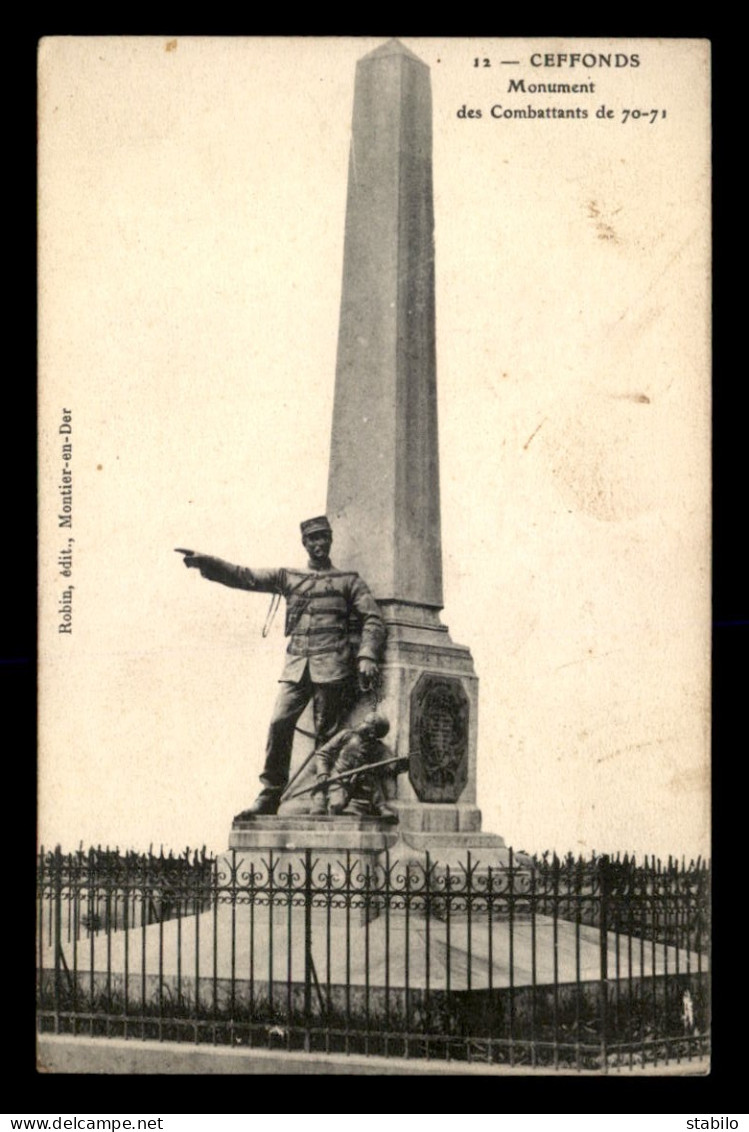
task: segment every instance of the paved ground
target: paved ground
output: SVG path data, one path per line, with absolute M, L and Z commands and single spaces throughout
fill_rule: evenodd
M 215 1074 L 374 1075 L 547 1076 L 601 1076 L 599 1072 L 519 1068 L 463 1063 L 320 1054 L 291 1054 L 259 1050 L 252 1051 L 149 1041 L 45 1035 L 39 1037 L 37 1063 L 41 1072 L 68 1074 L 83 1073 L 106 1074 Z M 709 1061 L 703 1059 L 666 1066 L 611 1070 L 609 1075 L 631 1077 L 654 1076 L 706 1076 L 710 1071 Z

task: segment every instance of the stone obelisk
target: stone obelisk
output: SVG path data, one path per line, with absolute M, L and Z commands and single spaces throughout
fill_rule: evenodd
M 378 598 L 388 629 L 382 708 L 391 720 L 390 742 L 410 758 L 410 772 L 399 779 L 397 807 L 403 837 L 413 850 L 442 847 L 499 849 L 505 844 L 497 836 L 480 833 L 481 815 L 476 805 L 478 683 L 469 649 L 453 642 L 439 616 L 443 603 L 436 376 L 434 219 L 432 177 L 432 111 L 429 67 L 397 40 L 390 40 L 357 63 L 349 168 L 342 293 L 327 509 L 334 531 L 334 560 L 360 572 Z
M 428 67 L 394 39 L 358 62 L 349 167 L 342 295 L 328 496 L 328 506 L 336 519 L 336 557 L 360 570 L 380 600 L 407 602 L 439 611 L 443 605 L 436 391 L 431 96 Z

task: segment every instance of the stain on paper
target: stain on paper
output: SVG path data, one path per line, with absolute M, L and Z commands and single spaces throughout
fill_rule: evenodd
M 668 783 L 669 789 L 675 793 L 681 793 L 695 791 L 708 792 L 710 785 L 710 770 L 707 762 L 701 767 L 696 767 L 680 771 L 672 776 Z
M 621 210 L 621 206 L 607 215 L 603 212 L 597 201 L 593 200 L 588 202 L 588 214 L 589 218 L 595 221 L 596 234 L 598 239 L 606 241 L 618 242 L 618 236 L 613 226 L 610 222 L 611 217 L 617 215 Z
M 530 444 L 548 418 L 544 418 L 539 424 L 529 437 L 525 444 L 523 446 L 523 451 L 527 450 Z
M 612 394 L 612 398 L 616 400 L 624 400 L 639 404 L 650 404 L 651 400 L 645 393 L 626 393 L 624 394 Z

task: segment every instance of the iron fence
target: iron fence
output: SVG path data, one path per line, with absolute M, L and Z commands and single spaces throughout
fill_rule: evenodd
M 429 860 L 400 862 L 385 856 L 367 864 L 353 854 L 332 858 L 305 851 L 253 860 L 246 851 L 216 857 L 134 855 L 98 850 L 66 856 L 58 849 L 38 856 L 38 1023 L 41 1031 L 275 1048 L 601 1070 L 704 1058 L 709 1043 L 709 866 L 703 862 L 637 862 L 632 858 L 514 857 L 495 867 L 470 857 L 453 867 Z

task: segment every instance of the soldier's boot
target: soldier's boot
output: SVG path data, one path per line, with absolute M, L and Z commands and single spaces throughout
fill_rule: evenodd
M 325 816 L 328 812 L 328 803 L 327 788 L 320 789 L 313 793 L 309 811 L 310 815 L 319 816 Z M 327 781 L 327 776 L 318 776 L 318 785 L 323 786 Z
M 350 797 L 349 793 L 344 789 L 341 783 L 337 783 L 330 789 L 328 803 L 329 812 L 334 815 L 342 813 L 345 809 L 349 801 Z
M 280 804 L 283 788 L 278 788 L 264 787 L 252 805 L 245 810 L 235 816 L 234 821 L 240 821 L 260 815 L 276 815 Z

